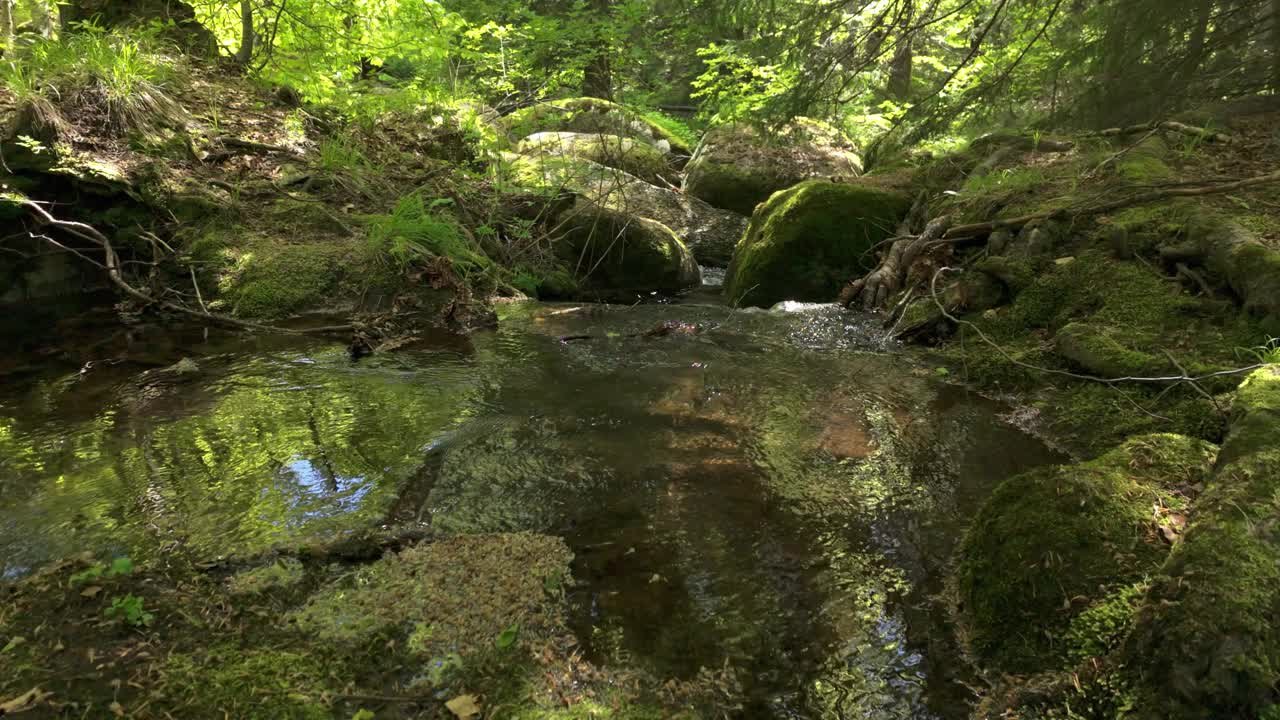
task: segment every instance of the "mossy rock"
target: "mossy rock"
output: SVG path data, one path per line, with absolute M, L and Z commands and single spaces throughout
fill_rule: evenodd
M 802 183 L 775 194 L 755 212 L 745 235 L 738 243 L 726 277 L 725 290 L 732 304 L 768 306 L 782 300 L 833 301 L 844 283 L 870 269 L 876 260 L 871 248 L 890 236 L 909 209 L 911 199 L 902 193 L 861 184 L 848 184 L 815 180 Z
M 1011 478 L 996 488 L 963 539 L 953 580 L 957 614 L 966 649 L 983 669 L 995 672 L 1026 673 L 1058 669 L 1064 661 L 1062 640 L 1075 616 L 1092 604 L 1107 601 L 1112 592 L 1141 580 L 1163 562 L 1168 550 L 1152 519 L 1152 505 L 1185 511 L 1186 501 L 1180 491 L 1203 481 L 1215 459 L 1215 446 L 1178 435 L 1158 434 L 1134 438 L 1091 462 L 1039 469 Z
M 750 216 L 757 205 L 774 193 L 811 178 L 850 179 L 862 174 L 862 162 L 853 143 L 837 130 L 826 124 L 804 118 L 798 118 L 775 132 L 764 132 L 746 125 L 732 124 L 718 127 L 707 133 L 697 153 L 686 169 L 684 191 L 717 207 Z
M 1154 580 L 1126 649 L 1126 662 L 1140 672 L 1143 692 L 1140 717 L 1196 720 L 1213 717 L 1262 717 L 1275 710 L 1280 675 L 1280 523 L 1280 365 L 1258 370 L 1240 386 L 1234 406 L 1234 419 L 1212 481 L 1197 502 L 1190 526 Z
M 689 250 L 669 228 L 655 221 L 635 217 L 602 207 L 580 198 L 560 220 L 563 234 L 556 242 L 556 254 L 572 268 L 584 287 L 594 290 L 636 292 L 675 292 L 699 285 L 701 281 L 700 269 Z
M 337 243 L 326 242 L 290 243 L 279 240 L 258 237 L 239 247 L 228 248 L 225 252 L 230 263 L 218 279 L 219 300 L 238 317 L 270 319 L 285 317 L 302 311 L 332 306 L 343 282 L 351 248 Z
M 599 98 L 582 97 L 545 102 L 519 110 L 499 120 L 499 128 L 516 143 L 536 133 L 561 131 L 622 136 L 641 141 L 659 148 L 665 148 L 676 155 L 689 156 L 692 152 L 691 144 L 633 108 Z
M 661 223 L 671 229 L 692 252 L 700 265 L 723 267 L 729 263 L 735 246 L 745 231 L 748 219 L 740 215 L 716 208 L 694 197 L 650 184 L 630 174 L 584 159 L 564 157 L 538 157 L 515 156 L 509 167 L 514 182 L 527 187 L 551 192 L 568 190 L 608 209 Z
M 464 657 L 489 650 L 507 628 L 516 627 L 524 640 L 545 639 L 562 633 L 564 620 L 558 598 L 547 591 L 564 583 L 571 554 L 560 538 L 521 533 L 453 537 L 419 545 L 386 557 L 318 593 L 291 616 L 299 630 L 324 642 L 358 645 L 391 633 L 407 636 L 408 650 L 424 658 L 442 657 L 452 652 Z
M 566 132 L 545 132 L 532 135 L 520 142 L 516 150 L 521 154 L 535 158 L 550 155 L 591 161 L 607 167 L 623 171 L 650 183 L 660 183 L 664 177 L 674 177 L 675 173 L 665 155 L 651 145 L 620 136 Z
M 1162 373 L 1178 373 L 1167 359 L 1162 359 L 1148 353 L 1128 348 L 1122 343 L 1122 333 L 1106 327 L 1077 322 L 1063 327 L 1054 336 L 1055 351 L 1080 369 L 1101 377 L 1108 378 L 1152 376 Z

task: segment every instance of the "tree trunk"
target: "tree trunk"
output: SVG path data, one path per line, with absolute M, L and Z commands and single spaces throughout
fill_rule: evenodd
M 584 96 L 612 100 L 612 83 L 610 61 L 610 43 L 605 37 L 594 41 L 591 55 L 584 70 L 582 91 Z M 592 6 L 596 26 L 602 33 L 609 20 L 609 0 L 592 0 Z
M 1271 29 L 1272 57 L 1271 89 L 1273 94 L 1280 95 L 1280 0 L 1272 0 L 1270 17 Z
M 13 0 L 0 0 L 0 47 L 0 53 L 11 56 L 15 38 L 14 27 L 14 7 Z
M 913 56 L 912 37 L 910 28 L 914 19 L 913 14 L 913 5 L 911 0 L 907 0 L 903 9 L 895 51 L 891 63 L 887 90 L 890 97 L 900 102 L 909 99 L 913 67 Z
M 252 8 L 250 0 L 241 0 L 240 6 L 241 20 L 241 42 L 235 57 L 236 62 L 242 66 L 247 66 L 252 59 L 256 38 L 256 34 L 254 29 Z

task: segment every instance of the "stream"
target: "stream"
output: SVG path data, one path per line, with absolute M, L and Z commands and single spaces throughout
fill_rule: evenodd
M 575 554 L 571 622 L 588 659 L 685 679 L 726 664 L 741 671 L 750 718 L 963 718 L 972 697 L 940 599 L 945 569 L 966 522 L 993 486 L 1009 475 L 1063 458 L 1003 419 L 1009 409 L 966 392 L 905 351 L 881 347 L 878 321 L 826 305 L 737 312 L 717 304 L 576 305 L 526 302 L 499 305 L 500 326 L 465 337 L 428 338 L 409 348 L 352 361 L 342 343 L 317 338 L 253 336 L 159 325 L 124 327 L 94 317 L 44 329 L 0 361 L 0 577 L 19 578 L 53 559 L 89 550 L 161 563 L 180 557 L 206 559 L 381 523 L 422 521 L 441 534 L 528 530 L 563 536 Z

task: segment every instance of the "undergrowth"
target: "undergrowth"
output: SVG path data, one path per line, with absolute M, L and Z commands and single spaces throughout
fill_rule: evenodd
M 181 123 L 187 114 L 163 87 L 178 77 L 174 62 L 159 40 L 159 26 L 132 29 L 127 33 L 105 30 L 91 23 L 81 23 L 60 38 L 39 41 L 25 51 L 0 64 L 0 83 L 31 111 L 36 125 L 57 135 L 64 135 L 71 126 L 73 117 L 78 123 L 92 117 L 113 133 L 147 132 Z

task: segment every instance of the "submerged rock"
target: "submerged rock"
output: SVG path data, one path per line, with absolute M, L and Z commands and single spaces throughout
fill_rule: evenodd
M 670 228 L 690 249 L 700 264 L 719 267 L 728 265 L 735 246 L 747 227 L 747 217 L 716 208 L 694 197 L 650 184 L 630 174 L 585 159 L 557 157 L 545 158 L 522 157 L 516 159 L 512 169 L 516 181 L 534 187 L 570 190 L 610 210 L 656 221 Z
M 724 286 L 731 304 L 769 306 L 781 300 L 831 301 L 850 278 L 858 276 L 875 265 L 874 246 L 890 237 L 911 204 L 906 194 L 865 184 L 850 184 L 813 180 L 774 194 L 757 210 L 743 239 L 737 244 Z
M 1160 566 L 1169 550 L 1159 526 L 1166 515 L 1185 514 L 1189 493 L 1207 477 L 1217 452 L 1212 444 L 1176 435 L 1160 434 L 1137 437 L 1090 462 L 1035 470 L 1007 480 L 994 491 L 962 541 L 953 583 L 960 634 L 968 652 L 986 671 L 1024 673 L 1058 669 L 1064 662 L 1061 638 L 1073 619 L 1088 608 L 1098 606 Z
M 775 133 L 767 134 L 748 126 L 735 124 L 717 127 L 706 134 L 695 156 L 688 165 L 684 191 L 717 207 L 748 215 L 773 193 L 810 178 L 852 178 L 862 174 L 862 163 L 852 142 L 836 129 L 824 123 L 804 118 L 798 118 Z
M 701 279 L 700 270 L 691 252 L 669 228 L 655 221 L 633 217 L 580 199 L 559 219 L 563 234 L 556 242 L 556 252 L 583 281 L 586 286 L 598 290 L 617 290 L 631 292 L 673 292 L 700 285 Z
M 590 161 L 631 174 L 649 183 L 660 183 L 665 178 L 675 178 L 675 173 L 665 155 L 652 145 L 620 136 L 569 132 L 545 132 L 532 135 L 520 142 L 517 148 L 519 153 L 535 158 L 548 155 L 563 156 Z

